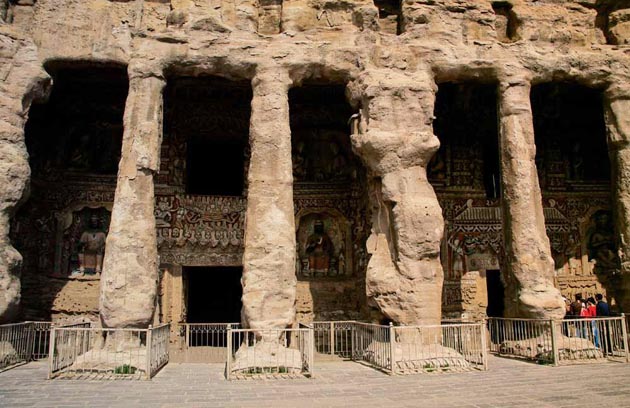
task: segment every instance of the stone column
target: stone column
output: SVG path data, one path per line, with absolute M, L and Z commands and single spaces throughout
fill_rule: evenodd
M 253 95 L 250 125 L 250 137 L 251 155 L 248 176 L 248 191 L 243 262 L 243 299 L 242 320 L 248 328 L 286 328 L 295 321 L 296 278 L 295 273 L 295 251 L 296 245 L 293 194 L 293 184 L 291 146 L 291 134 L 289 120 L 288 90 L 292 82 L 284 68 L 260 68 L 252 81 Z
M 154 176 L 159 167 L 162 132 L 162 93 L 166 81 L 162 78 L 150 74 L 131 77 L 124 117 L 124 131 L 121 157 L 109 233 L 107 238 L 101 282 L 100 307 L 101 320 L 104 327 L 146 327 L 151 323 L 154 312 L 158 281 L 158 261 L 156 231 L 154 212 Z
M 608 294 L 613 295 L 624 313 L 630 313 L 630 113 L 630 86 L 624 84 L 625 81 L 619 81 L 608 88 L 605 94 L 605 116 L 608 138 L 608 145 L 612 171 L 612 200 L 619 258 L 621 262 L 620 275 L 607 277 L 610 281 L 606 286 Z
M 530 83 L 528 79 L 511 77 L 501 81 L 499 88 L 500 148 L 503 223 L 505 250 L 505 261 L 502 274 L 505 285 L 505 316 L 510 317 L 537 318 L 562 318 L 564 314 L 564 303 L 559 291 L 553 284 L 554 269 L 549 240 L 546 234 L 541 192 L 535 162 L 535 148 L 533 122 L 530 100 Z
M 433 189 L 427 179 L 426 168 L 429 161 L 440 145 L 432 130 L 432 122 L 436 85 L 428 72 L 418 72 L 412 76 L 374 69 L 364 73 L 350 88 L 353 100 L 361 106 L 361 124 L 352 136 L 353 148 L 369 169 L 371 180 L 371 202 L 373 209 L 372 231 L 367 243 L 368 251 L 371 255 L 366 276 L 367 297 L 376 304 L 386 317 L 400 324 L 431 324 L 440 323 L 443 274 L 439 256 L 444 224 L 441 209 Z

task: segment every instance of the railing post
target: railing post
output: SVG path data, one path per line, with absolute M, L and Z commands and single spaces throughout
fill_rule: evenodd
M 355 330 L 356 322 L 352 322 L 350 326 L 350 359 L 354 361 L 355 337 L 356 333 Z
M 54 367 L 54 362 L 55 356 L 54 352 L 55 348 L 56 332 L 57 328 L 51 327 L 50 335 L 49 350 L 49 366 L 48 379 L 51 379 Z
M 630 362 L 630 351 L 628 345 L 628 335 L 626 318 L 624 313 L 621 314 L 621 319 L 623 342 L 625 355 L 626 363 Z
M 329 327 L 330 333 L 329 337 L 330 351 L 330 355 L 334 355 L 335 353 L 335 334 L 334 329 L 335 331 L 334 322 L 331 321 Z
M 391 374 L 394 375 L 396 374 L 395 363 L 395 334 L 394 330 L 393 322 L 389 322 L 389 334 L 390 352 L 390 356 Z
M 152 348 L 152 325 L 149 325 L 148 329 L 146 331 L 147 335 L 146 336 L 146 372 L 147 380 L 151 379 L 152 374 L 151 371 L 151 364 L 152 358 L 151 360 Z
M 226 370 L 226 378 L 227 380 L 231 380 L 231 369 L 232 347 L 232 331 L 231 324 L 227 324 L 227 349 Z
M 314 325 L 309 326 L 309 336 L 310 342 L 309 369 L 311 378 L 314 378 L 314 360 L 315 346 Z
M 190 345 L 189 340 L 190 342 L 190 325 L 187 323 L 184 324 L 185 330 L 185 348 L 186 352 L 187 352 Z
M 555 323 L 553 319 L 550 319 L 549 321 L 551 329 L 551 337 L 552 351 L 553 365 L 556 366 L 559 364 L 559 353 L 557 341 L 556 336 L 556 327 Z

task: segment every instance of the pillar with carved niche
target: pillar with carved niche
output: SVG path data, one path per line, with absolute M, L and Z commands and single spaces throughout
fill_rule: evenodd
M 100 316 L 103 327 L 146 327 L 151 323 L 155 309 L 158 279 L 158 259 L 154 205 L 154 175 L 159 170 L 160 149 L 162 138 L 162 118 L 164 79 L 160 74 L 134 72 L 130 71 L 129 93 L 125 107 L 123 143 L 109 233 L 107 237 L 100 291 Z
M 540 318 L 562 318 L 565 313 L 564 304 L 560 292 L 553 284 L 554 269 L 549 240 L 546 234 L 541 194 L 535 161 L 535 147 L 533 121 L 530 100 L 530 80 L 524 76 L 503 78 L 499 84 L 500 148 L 503 226 L 505 247 L 505 262 L 503 266 L 502 276 L 505 284 L 505 317 Z
M 439 257 L 443 228 L 442 212 L 433 189 L 427 179 L 426 166 L 440 145 L 432 130 L 433 110 L 437 86 L 428 70 L 406 75 L 389 71 L 370 70 L 349 86 L 352 99 L 361 108 L 361 123 L 353 132 L 352 141 L 355 151 L 365 163 L 370 173 L 370 199 L 373 210 L 372 231 L 367 243 L 368 251 L 371 255 L 366 274 L 366 290 L 369 299 L 374 302 L 386 317 L 400 324 L 434 324 L 440 322 L 442 290 L 444 276 Z
M 608 139 L 608 145 L 612 171 L 612 196 L 618 251 L 621 262 L 620 275 L 609 277 L 611 285 L 606 285 L 608 294 L 614 296 L 616 301 L 625 313 L 630 313 L 630 113 L 630 86 L 624 84 L 627 80 L 621 80 L 610 86 L 605 93 L 605 117 Z
M 248 175 L 248 190 L 243 261 L 243 297 L 242 319 L 245 326 L 253 329 L 272 328 L 283 329 L 293 324 L 295 317 L 296 280 L 295 271 L 295 251 L 296 245 L 293 194 L 293 182 L 291 148 L 291 135 L 289 120 L 288 90 L 292 83 L 286 70 L 279 67 L 259 67 L 252 81 L 253 95 L 250 125 L 250 142 L 251 154 Z

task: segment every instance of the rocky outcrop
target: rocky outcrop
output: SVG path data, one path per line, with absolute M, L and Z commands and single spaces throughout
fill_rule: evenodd
M 14 320 L 18 317 L 21 291 L 20 277 L 22 257 L 11 244 L 9 238 L 10 219 L 18 207 L 26 198 L 28 194 L 30 171 L 28 160 L 28 155 L 24 141 L 24 127 L 31 102 L 35 99 L 44 97 L 49 81 L 38 60 L 37 49 L 31 40 L 9 29 L 0 30 L 0 73 L 2 82 L 0 84 L 0 127 L 0 323 Z
M 295 228 L 293 214 L 290 135 L 287 93 L 294 80 L 349 83 L 351 98 L 361 110 L 361 125 L 353 137 L 354 148 L 370 170 L 371 202 L 374 210 L 373 231 L 368 244 L 371 256 L 365 290 L 372 301 L 388 318 L 401 323 L 436 322 L 440 316 L 442 276 L 439 254 L 443 220 L 436 196 L 426 178 L 427 163 L 439 145 L 431 127 L 436 80 L 501 82 L 501 129 L 505 223 L 508 263 L 504 277 L 508 287 L 508 314 L 535 317 L 555 317 L 561 314 L 558 293 L 553 288 L 549 244 L 546 238 L 533 156 L 534 148 L 528 93 L 530 83 L 569 79 L 604 89 L 616 78 L 627 78 L 630 65 L 627 49 L 606 45 L 628 43 L 627 8 L 614 6 L 599 10 L 600 1 L 517 0 L 497 3 L 468 0 L 404 1 L 396 24 L 381 18 L 373 2 L 361 0 L 343 2 L 294 0 L 278 2 L 175 0 L 167 1 L 43 0 L 0 3 L 1 32 L 0 59 L 1 96 L 0 101 L 0 315 L 6 320 L 17 313 L 20 257 L 8 240 L 8 226 L 18 204 L 26 198 L 29 173 L 23 130 L 30 100 L 39 92 L 35 85 L 45 80 L 44 61 L 150 63 L 165 69 L 176 66 L 187 75 L 222 75 L 229 78 L 253 79 L 254 95 L 251 128 L 251 157 L 243 281 L 243 320 L 251 327 L 285 327 L 293 323 L 295 311 Z M 161 126 L 161 91 L 165 81 L 157 74 L 140 74 L 134 67 L 126 115 L 124 143 L 101 288 L 101 314 L 105 326 L 145 326 L 151 319 L 154 310 L 158 262 L 153 213 L 153 179 L 158 167 Z M 627 180 L 629 171 L 626 137 L 627 97 L 611 91 L 608 121 L 616 171 L 617 225 L 624 257 L 628 250 Z M 518 70 L 519 78 L 504 75 L 509 70 Z

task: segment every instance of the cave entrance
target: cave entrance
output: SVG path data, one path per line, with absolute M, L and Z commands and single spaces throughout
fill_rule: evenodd
M 502 230 L 500 202 L 501 190 L 499 152 L 497 94 L 497 83 L 447 82 L 438 84 L 434 113 L 434 132 L 440 141 L 440 147 L 428 165 L 427 174 L 443 209 L 445 221 L 445 231 L 441 247 L 441 259 L 445 277 L 443 289 L 443 317 L 448 318 L 459 318 L 463 316 L 477 318 L 485 316 L 486 310 L 467 294 L 486 292 L 482 271 L 500 269 Z
M 241 283 L 242 267 L 184 267 L 183 271 L 187 284 L 187 297 L 186 301 L 187 309 L 186 323 L 237 323 L 241 321 L 242 295 L 242 287 Z
M 620 268 L 620 262 L 616 245 L 611 197 L 611 164 L 609 160 L 602 90 L 588 87 L 575 82 L 560 81 L 538 84 L 532 87 L 531 98 L 536 148 L 536 163 L 543 201 L 546 229 L 555 266 L 555 279 L 564 296 L 572 300 L 577 293 L 607 293 L 610 298 L 615 299 L 617 285 L 614 281 Z
M 501 274 L 499 270 L 488 270 L 486 273 L 487 303 L 486 315 L 489 317 L 503 317 L 504 309 L 504 286 L 501 278 Z
M 98 309 L 98 285 L 87 281 L 99 279 L 116 183 L 116 176 L 120 159 L 123 134 L 123 117 L 128 90 L 127 67 L 111 64 L 65 63 L 55 62 L 45 66 L 54 83 L 48 102 L 32 104 L 25 128 L 25 138 L 31 170 L 31 197 L 20 209 L 12 221 L 11 240 L 23 256 L 22 283 L 22 300 L 23 318 L 30 320 L 51 320 L 51 314 L 59 312 L 73 315 L 92 314 Z
M 346 100 L 344 84 L 336 84 L 305 82 L 302 86 L 291 89 L 289 93 L 290 120 L 292 143 L 292 161 L 294 181 L 294 201 L 296 212 L 296 273 L 298 281 L 297 294 L 297 313 L 299 321 L 326 320 L 347 320 L 364 318 L 366 309 L 365 274 L 367 263 L 366 241 L 370 228 L 365 169 L 358 158 L 352 153 L 349 121 L 354 112 Z

